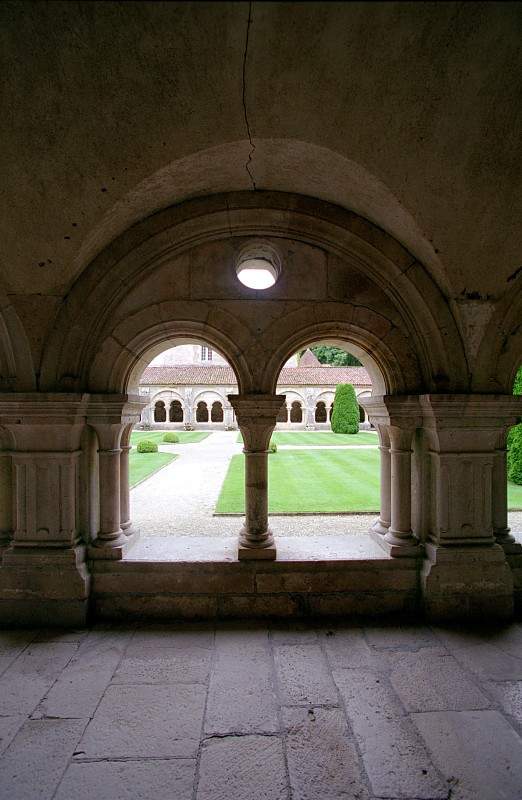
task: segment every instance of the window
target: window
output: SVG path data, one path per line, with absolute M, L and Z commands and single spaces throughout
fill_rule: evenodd
M 206 346 L 201 346 L 201 361 L 212 361 L 212 350 L 210 347 Z

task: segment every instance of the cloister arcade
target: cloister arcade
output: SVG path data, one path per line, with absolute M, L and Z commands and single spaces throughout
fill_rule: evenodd
M 495 332 L 499 325 L 515 327 L 519 318 L 511 306 L 492 318 L 471 377 L 458 325 L 437 284 L 405 247 L 360 217 L 322 203 L 319 219 L 316 200 L 279 193 L 240 193 L 192 201 L 167 209 L 143 222 L 104 251 L 79 278 L 59 312 L 44 352 L 38 394 L 4 393 L 0 402 L 4 551 L 0 576 L 0 606 L 6 619 L 44 617 L 80 622 L 84 621 L 93 580 L 102 568 L 125 558 L 135 536 L 129 511 L 128 466 L 129 436 L 145 405 L 138 392 L 140 374 L 157 353 L 180 342 L 204 341 L 227 358 L 236 376 L 237 392 L 228 396 L 245 444 L 245 519 L 239 534 L 238 559 L 258 562 L 277 559 L 277 531 L 272 531 L 268 519 L 267 446 L 284 402 L 297 418 L 299 402 L 276 392 L 280 370 L 293 353 L 317 341 L 348 346 L 370 373 L 374 392 L 360 401 L 379 435 L 381 458 L 381 512 L 371 532 L 386 558 L 399 565 L 406 558 L 418 572 L 423 611 L 434 618 L 486 614 L 504 617 L 512 615 L 522 548 L 508 531 L 504 435 L 520 414 L 520 399 L 509 393 L 519 358 L 515 332 L 509 340 Z M 240 285 L 235 272 L 235 257 L 244 242 L 268 242 L 279 254 L 283 278 L 263 293 Z M 209 417 L 221 415 L 217 397 L 210 404 L 201 398 Z M 172 400 L 160 398 L 166 414 Z M 23 362 L 24 349 L 13 350 Z M 292 239 L 286 239 L 291 218 Z

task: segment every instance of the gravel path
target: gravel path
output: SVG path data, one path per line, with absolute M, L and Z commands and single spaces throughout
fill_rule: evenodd
M 131 490 L 131 518 L 143 536 L 197 536 L 228 537 L 236 535 L 241 525 L 241 517 L 212 516 L 231 456 L 242 451 L 242 444 L 236 442 L 237 432 L 216 431 L 200 443 L 160 446 L 161 450 L 179 453 L 180 457 L 152 477 Z M 271 515 L 271 526 L 275 534 L 283 536 L 356 535 L 365 534 L 376 514 L 352 514 L 337 516 L 289 516 Z M 522 512 L 510 513 L 510 524 L 513 530 L 522 532 Z M 329 451 L 335 447 L 326 447 Z

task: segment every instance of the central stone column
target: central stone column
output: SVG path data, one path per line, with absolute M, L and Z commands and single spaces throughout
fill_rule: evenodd
M 238 555 L 239 560 L 254 559 L 276 559 L 276 550 L 273 536 L 268 524 L 268 448 L 271 436 L 276 424 L 277 416 L 285 399 L 285 395 L 229 395 L 228 398 L 234 410 L 243 439 L 245 459 L 245 523 L 240 533 Z
M 383 536 L 387 533 L 391 523 L 391 466 L 390 443 L 389 427 L 381 424 L 376 426 L 379 438 L 380 464 L 380 512 L 379 517 L 373 525 L 372 530 Z

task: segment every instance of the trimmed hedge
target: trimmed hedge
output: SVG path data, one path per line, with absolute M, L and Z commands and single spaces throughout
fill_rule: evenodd
M 171 432 L 167 432 L 163 437 L 163 442 L 168 443 L 177 443 L 181 440 L 179 440 L 179 436 L 175 433 Z
M 143 440 L 139 442 L 138 441 L 137 450 L 138 453 L 154 453 L 158 452 L 158 446 L 155 442 L 148 440 Z
M 331 428 L 334 433 L 349 434 L 356 434 L 359 430 L 359 407 L 357 401 L 355 390 L 352 384 L 338 384 L 336 388 L 333 411 L 331 419 Z
M 509 431 L 507 443 L 508 447 L 508 455 L 507 459 L 508 471 L 508 480 L 518 485 L 522 485 L 522 423 L 521 422 Z M 515 378 L 513 395 L 522 395 L 522 367 L 520 367 Z

